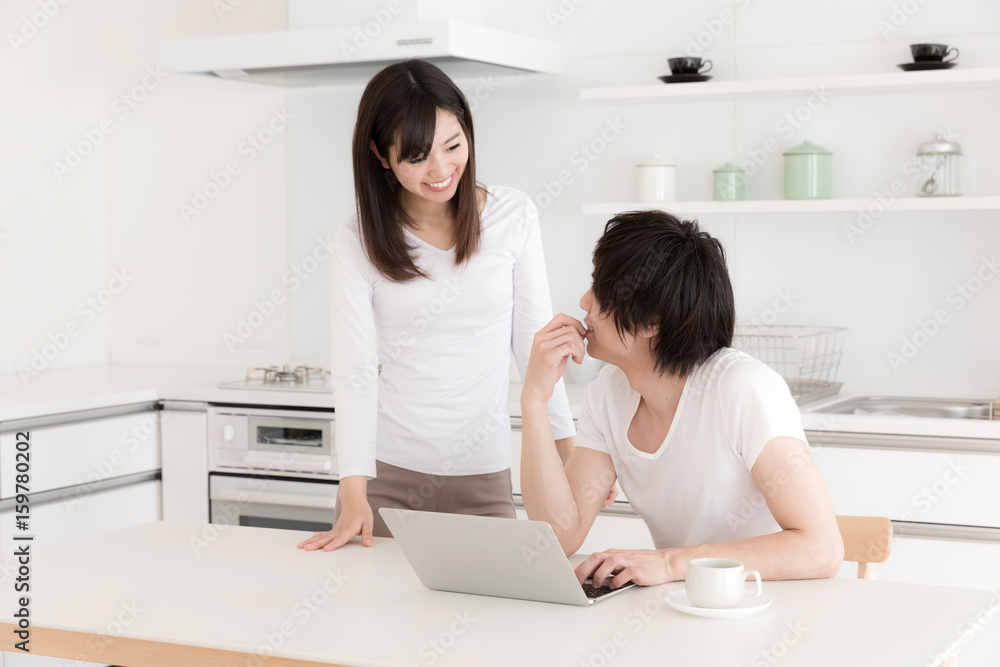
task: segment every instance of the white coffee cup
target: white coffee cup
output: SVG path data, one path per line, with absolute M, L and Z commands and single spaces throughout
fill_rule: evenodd
M 686 582 L 686 591 L 688 599 L 697 607 L 721 609 L 736 607 L 744 598 L 746 578 L 751 575 L 755 578 L 757 586 L 755 597 L 762 595 L 762 583 L 758 570 L 744 572 L 743 564 L 735 560 L 716 558 L 702 558 L 689 561 Z

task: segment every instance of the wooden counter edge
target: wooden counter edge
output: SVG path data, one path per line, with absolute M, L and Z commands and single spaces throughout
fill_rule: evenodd
M 180 664 L 193 664 L 210 667 L 347 667 L 338 663 L 325 663 L 303 660 L 275 657 L 217 649 L 170 643 L 38 627 L 32 627 L 30 631 L 30 643 L 31 653 L 27 654 L 14 648 L 19 639 L 14 633 L 19 628 L 12 624 L 0 623 L 0 650 L 25 655 L 40 655 L 87 662 L 108 663 L 125 667 L 175 667 Z

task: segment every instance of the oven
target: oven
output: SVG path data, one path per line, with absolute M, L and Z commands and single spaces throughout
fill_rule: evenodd
M 251 406 L 215 406 L 208 409 L 208 431 L 210 523 L 314 531 L 331 530 L 338 487 L 336 456 L 333 438 L 334 428 L 334 411 L 274 409 Z
M 209 473 L 210 523 L 319 532 L 332 529 L 338 485 L 334 482 L 320 482 L 247 475 Z

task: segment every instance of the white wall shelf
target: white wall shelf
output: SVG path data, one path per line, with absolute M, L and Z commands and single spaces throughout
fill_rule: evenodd
M 788 200 L 703 201 L 583 203 L 582 210 L 583 215 L 613 215 L 624 211 L 649 209 L 678 210 L 690 213 L 713 214 L 811 213 L 830 212 L 857 212 L 866 210 L 874 203 L 880 203 L 877 198 L 860 199 Z M 987 196 L 971 197 L 954 197 L 924 198 L 911 197 L 894 199 L 883 205 L 887 212 L 902 211 L 965 211 L 1000 210 L 1000 196 Z
M 707 82 L 693 83 L 584 88 L 580 90 L 580 99 L 609 101 L 745 99 L 790 96 L 820 92 L 826 94 L 864 94 L 977 89 L 1000 86 L 1000 67 L 907 72 L 892 72 L 865 74 Z

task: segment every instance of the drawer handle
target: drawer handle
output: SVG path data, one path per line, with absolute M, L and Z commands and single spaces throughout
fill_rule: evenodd
M 329 472 L 332 468 L 332 462 L 329 459 L 321 461 L 296 461 L 293 466 L 289 466 L 281 465 L 281 471 L 290 470 L 312 472 Z M 273 470 L 275 469 L 275 461 L 272 459 L 252 456 L 248 455 L 243 458 L 243 464 L 248 467 Z
M 212 502 L 218 500 L 235 502 L 245 506 L 260 504 L 328 509 L 334 509 L 336 504 L 336 497 L 331 497 L 277 493 L 275 492 L 257 492 L 248 490 L 244 491 L 232 489 L 222 489 L 212 492 L 211 497 Z

